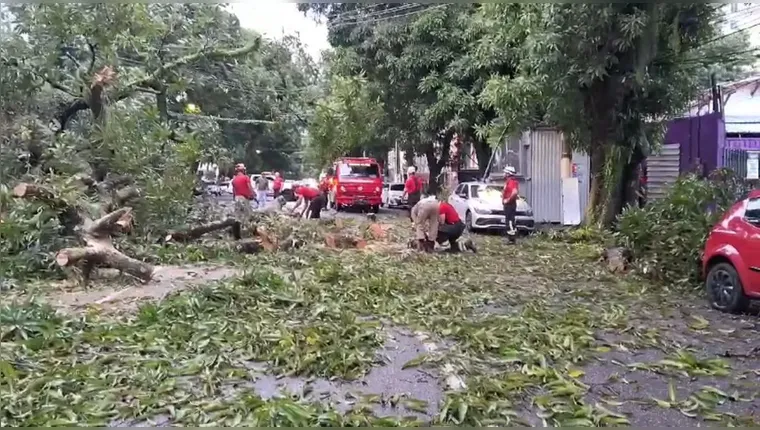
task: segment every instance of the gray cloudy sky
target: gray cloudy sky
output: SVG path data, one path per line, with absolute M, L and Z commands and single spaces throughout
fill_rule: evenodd
M 314 59 L 318 60 L 320 51 L 329 48 L 327 41 L 327 29 L 325 25 L 316 23 L 312 18 L 304 16 L 302 12 L 297 10 L 297 3 L 274 0 L 248 0 L 230 4 L 231 11 L 237 15 L 243 27 L 255 30 L 262 34 L 271 38 L 278 38 L 285 34 L 300 34 L 300 39 Z

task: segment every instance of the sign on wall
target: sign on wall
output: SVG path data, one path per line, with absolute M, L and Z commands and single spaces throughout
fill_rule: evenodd
M 755 151 L 746 153 L 748 157 L 747 162 L 747 174 L 746 179 L 760 179 L 760 165 L 759 152 L 753 152 Z

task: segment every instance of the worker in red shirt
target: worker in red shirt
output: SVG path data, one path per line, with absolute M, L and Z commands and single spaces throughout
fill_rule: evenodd
M 275 172 L 275 177 L 273 183 L 273 191 L 274 197 L 275 199 L 280 196 L 284 183 L 284 181 L 280 173 L 281 172 Z
M 235 175 L 231 182 L 233 197 L 235 204 L 236 211 L 239 217 L 245 217 L 251 214 L 251 201 L 254 200 L 254 191 L 250 179 L 246 173 L 246 166 L 242 163 L 238 163 L 235 167 Z
M 467 250 L 478 252 L 471 239 L 467 239 L 462 241 L 459 240 L 464 232 L 465 226 L 455 209 L 452 205 L 442 200 L 439 204 L 439 215 L 438 232 L 436 241 L 442 245 L 447 241 L 449 244 L 449 252 L 456 253 Z
M 304 217 L 312 219 L 320 219 L 321 211 L 325 204 L 325 196 L 323 192 L 317 188 L 305 186 L 296 186 L 294 189 L 294 194 L 298 199 L 293 209 L 293 213 L 296 213 L 296 210 L 303 206 L 299 217 Z
M 420 179 L 416 174 L 416 169 L 414 166 L 410 166 L 407 171 L 408 178 L 405 183 L 404 192 L 402 196 L 402 201 L 406 200 L 409 210 L 409 217 L 413 220 L 411 209 L 420 201 L 422 192 L 422 184 Z
M 504 170 L 505 178 L 505 184 L 502 196 L 502 200 L 505 216 L 506 233 L 509 243 L 514 244 L 516 240 L 516 235 L 517 233 L 515 221 L 517 208 L 517 202 L 519 190 L 519 183 L 515 177 L 516 171 L 513 166 L 506 166 Z

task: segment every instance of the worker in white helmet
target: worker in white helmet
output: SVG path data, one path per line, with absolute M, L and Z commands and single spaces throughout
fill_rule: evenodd
M 416 174 L 416 169 L 414 166 L 410 166 L 407 170 L 407 175 L 408 177 L 405 183 L 404 192 L 401 199 L 406 201 L 410 212 L 409 213 L 410 219 L 413 219 L 411 210 L 420 200 L 422 192 L 422 183 L 420 179 Z
M 517 202 L 519 190 L 519 183 L 515 177 L 516 171 L 514 167 L 510 166 L 504 167 L 505 185 L 503 190 L 502 199 L 505 216 L 506 235 L 509 243 L 514 244 L 516 240 L 516 233 L 517 233 L 515 221 L 517 206 Z

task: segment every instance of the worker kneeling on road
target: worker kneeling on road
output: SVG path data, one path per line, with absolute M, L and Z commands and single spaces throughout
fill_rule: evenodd
M 434 240 L 437 238 L 440 212 L 439 203 L 435 198 L 429 198 L 420 201 L 411 208 L 411 216 L 415 230 L 415 239 L 417 242 L 417 248 L 426 252 L 433 252 L 435 244 Z
M 465 225 L 461 220 L 454 207 L 447 202 L 441 201 L 439 204 L 439 222 L 437 236 L 437 242 L 442 245 L 447 242 L 449 243 L 449 252 L 457 253 L 463 251 L 470 250 L 477 253 L 477 249 L 471 239 L 461 240 L 460 239 L 465 229 Z
M 326 202 L 324 193 L 318 189 L 306 186 L 296 186 L 294 189 L 294 194 L 298 199 L 293 209 L 293 213 L 298 213 L 295 211 L 300 210 L 301 212 L 299 216 L 311 219 L 319 219 Z

